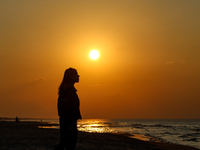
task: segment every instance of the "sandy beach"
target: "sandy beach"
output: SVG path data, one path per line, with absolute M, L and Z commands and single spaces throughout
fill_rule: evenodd
M 53 150 L 55 146 L 59 143 L 59 130 L 53 129 L 47 127 L 49 126 L 55 125 L 41 122 L 17 122 L 19 123 L 14 122 L 0 121 L 0 150 Z M 128 134 L 121 134 L 99 133 L 94 133 L 78 132 L 78 139 L 77 143 L 76 150 L 198 150 L 195 148 L 173 144 L 168 143 L 144 141 L 133 138 L 130 138 Z M 38 126 L 44 126 L 44 124 L 47 128 L 38 128 Z

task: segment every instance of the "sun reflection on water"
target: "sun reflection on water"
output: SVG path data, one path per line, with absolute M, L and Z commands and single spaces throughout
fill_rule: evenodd
M 95 119 L 90 120 L 92 119 L 87 119 L 89 120 L 85 120 L 84 122 L 82 121 L 77 123 L 79 124 L 77 126 L 79 131 L 90 132 L 95 132 L 100 133 L 111 132 L 109 128 L 109 125 L 106 120 L 100 119 L 96 120 L 98 119 L 95 120 Z

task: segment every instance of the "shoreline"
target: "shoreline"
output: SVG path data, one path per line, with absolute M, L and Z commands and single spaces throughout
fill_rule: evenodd
M 13 121 L 0 121 L 0 149 L 5 150 L 9 149 L 20 150 L 26 149 L 27 150 L 31 149 L 46 150 L 52 150 L 59 142 L 59 130 L 52 129 L 47 127 L 54 126 L 58 125 L 46 122 L 40 122 L 22 121 L 17 123 Z M 124 133 L 92 133 L 79 131 L 78 136 L 76 150 L 87 150 L 91 149 L 98 150 L 106 150 L 104 149 L 113 150 L 135 150 L 139 149 L 150 150 L 156 149 L 159 150 L 163 149 L 168 150 L 198 150 L 197 148 L 181 145 L 170 143 L 161 142 L 145 141 L 141 139 L 138 139 L 137 134 L 134 136 L 130 134 Z M 38 126 L 44 126 L 47 128 L 38 128 Z

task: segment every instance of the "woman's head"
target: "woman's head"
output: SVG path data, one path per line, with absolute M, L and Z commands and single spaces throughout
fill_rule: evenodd
M 69 68 L 68 70 L 67 68 L 64 74 L 63 81 L 67 83 L 73 83 L 74 85 L 75 82 L 79 82 L 79 76 L 76 69 L 72 68 Z
M 64 76 L 59 88 L 59 93 L 61 89 L 67 88 L 74 85 L 74 83 L 79 82 L 79 76 L 76 69 L 72 68 L 69 68 L 65 70 Z

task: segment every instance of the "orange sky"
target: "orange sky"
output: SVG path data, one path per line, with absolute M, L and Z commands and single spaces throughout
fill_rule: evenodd
M 80 77 L 80 82 L 76 86 L 81 103 L 81 110 L 83 118 L 124 118 L 139 119 L 178 118 L 199 118 L 200 110 L 199 108 L 200 104 L 200 33 L 200 1 L 193 0 L 189 1 L 184 0 L 168 1 L 153 0 L 149 1 L 145 0 L 76 0 L 68 0 L 54 1 L 50 0 L 32 1 L 23 0 L 19 1 L 12 0 L 10 1 L 0 1 L 0 67 L 1 71 L 0 78 L 0 116 L 5 117 L 40 117 L 57 118 L 57 90 L 66 68 L 73 67 L 78 70 Z M 100 53 L 99 59 L 93 60 L 89 58 L 89 52 L 96 48 Z

